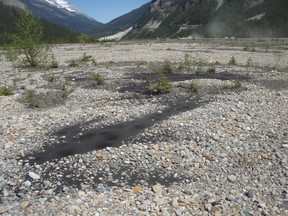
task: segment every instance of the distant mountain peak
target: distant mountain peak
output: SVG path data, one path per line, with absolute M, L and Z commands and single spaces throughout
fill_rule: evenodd
M 84 13 L 79 10 L 71 4 L 66 0 L 14 0 L 12 1 L 22 2 L 29 11 L 34 15 L 42 18 L 48 21 L 59 25 L 72 30 L 77 31 L 83 31 L 95 28 L 96 26 L 103 25 L 102 23 L 98 22 Z M 10 1 L 12 0 L 5 0 Z
M 57 7 L 58 8 L 62 8 L 67 10 L 71 12 L 74 12 L 79 13 L 80 11 L 71 5 L 71 4 L 64 0 L 44 0 L 47 2 L 52 5 Z

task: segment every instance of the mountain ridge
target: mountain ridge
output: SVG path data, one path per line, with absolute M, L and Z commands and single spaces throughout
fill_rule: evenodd
M 82 31 L 94 28 L 103 24 L 94 20 L 78 10 L 71 6 L 67 2 L 62 0 L 60 4 L 54 0 L 51 5 L 52 0 L 49 1 L 45 0 L 22 0 L 28 8 L 33 14 L 42 18 L 46 20 L 62 26 L 72 30 L 78 31 Z
M 86 30 L 94 28 L 105 24 L 99 22 L 88 16 L 82 12 L 65 0 L 0 0 L 3 4 L 15 7 L 22 9 L 27 9 L 32 12 L 32 14 L 53 23 L 69 29 L 75 31 L 82 32 Z
M 148 10 L 150 6 L 150 3 L 147 3 L 125 14 L 120 16 L 101 26 L 98 26 L 90 31 L 86 32 L 89 34 L 97 37 L 101 37 L 113 35 L 113 34 L 127 30 L 129 28 L 134 26 L 137 22 Z
M 288 0 L 184 0 L 153 0 L 135 9 L 128 13 L 116 18 L 105 24 L 96 21 L 79 10 L 65 0 L 0 0 L 1 2 L 15 6 L 28 8 L 33 14 L 51 22 L 72 30 L 82 32 L 97 37 L 106 37 L 115 34 L 119 32 L 123 32 L 132 27 L 132 30 L 121 39 L 127 40 L 136 39 L 175 38 L 219 37 L 288 37 L 288 14 L 286 11 L 288 4 Z
M 12 40 L 12 35 L 15 33 L 18 14 L 22 9 L 22 5 L 21 7 L 17 7 L 5 4 L 4 4 L 0 0 L 0 45 L 2 45 L 9 44 Z M 43 27 L 43 36 L 42 41 L 46 43 L 72 43 L 79 42 L 81 35 L 80 33 L 76 32 L 74 32 L 65 28 L 49 22 L 45 20 L 41 19 L 40 19 L 42 27 Z
M 288 37 L 288 26 L 287 22 L 288 18 L 288 14 L 286 11 L 288 7 L 288 1 L 286 0 L 233 0 L 153 0 L 150 5 L 149 12 L 139 19 L 130 33 L 126 35 L 124 39 L 141 39 L 158 38 L 201 37 Z

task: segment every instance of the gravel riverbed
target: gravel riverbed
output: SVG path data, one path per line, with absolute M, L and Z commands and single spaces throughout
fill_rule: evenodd
M 0 214 L 9 215 L 202 215 L 288 215 L 288 61 L 287 41 L 277 48 L 268 49 L 258 46 L 255 52 L 244 51 L 238 43 L 233 47 L 224 43 L 187 42 L 173 41 L 171 42 L 145 42 L 113 43 L 82 45 L 57 45 L 51 49 L 60 65 L 57 69 L 23 69 L 15 68 L 1 56 L 0 87 L 5 85 L 14 87 L 14 96 L 0 96 Z M 187 55 L 191 57 L 193 65 L 205 75 L 197 75 L 173 81 L 173 88 L 169 93 L 150 95 L 142 91 L 146 75 L 156 70 L 166 59 L 172 62 L 173 72 L 178 76 L 192 72 L 179 67 Z M 84 140 L 92 142 L 102 130 L 105 142 L 101 148 L 87 151 L 82 154 L 66 149 L 73 140 L 79 140 L 80 150 L 84 145 Z M 65 149 L 55 158 L 34 163 L 39 152 L 49 153 L 46 149 L 60 147 L 65 145 Z M 24 100 L 28 89 L 40 94 L 45 102 L 34 108 Z M 80 58 L 85 53 L 93 57 L 98 62 L 81 62 L 77 67 L 68 67 L 69 61 Z M 91 79 L 91 73 L 101 74 L 105 79 L 105 85 L 97 86 Z M 191 79 L 199 85 L 198 94 L 187 90 Z M 241 81 L 242 87 L 235 89 L 225 87 L 233 85 L 237 76 Z M 236 65 L 227 64 L 233 55 L 236 60 Z M 215 70 L 215 75 L 205 72 L 212 66 Z M 136 120 L 135 127 L 125 127 Z M 63 97 L 63 91 L 68 94 Z

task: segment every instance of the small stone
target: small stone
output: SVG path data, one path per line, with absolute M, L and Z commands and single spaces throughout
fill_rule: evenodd
M 259 203 L 258 206 L 259 207 L 263 209 L 266 208 L 266 204 L 264 203 Z
M 96 157 L 99 159 L 103 159 L 103 154 L 99 152 L 96 152 Z
M 235 200 L 235 197 L 232 195 L 228 195 L 227 197 L 226 195 L 226 200 L 230 201 L 230 202 Z
M 0 214 L 4 213 L 8 211 L 9 211 L 9 210 L 8 206 L 0 206 Z
M 286 144 L 282 144 L 283 149 L 284 148 L 288 148 L 288 144 L 284 143 Z
M 43 204 L 47 201 L 47 198 L 40 198 L 39 201 L 42 205 Z
M 175 208 L 179 208 L 179 203 L 177 198 L 175 198 L 172 202 L 172 206 Z
M 219 215 L 219 207 L 215 206 L 212 206 L 211 211 L 213 215 L 216 215 L 217 212 Z
M 100 193 L 104 193 L 105 189 L 103 186 L 104 185 L 98 185 L 96 189 L 97 192 Z
M 30 177 L 34 180 L 36 180 L 40 179 L 40 176 L 37 174 L 33 172 L 30 172 L 28 173 L 29 177 Z
M 141 186 L 135 186 L 133 189 L 134 192 L 136 193 L 140 193 L 142 190 Z
M 205 206 L 205 210 L 209 212 L 210 212 L 212 208 L 212 204 L 211 203 L 207 203 Z
M 31 185 L 31 183 L 28 179 L 27 181 L 23 182 L 23 186 L 28 187 L 32 186 Z
M 162 193 L 162 189 L 161 185 L 157 184 L 157 185 L 152 186 L 153 192 L 158 195 L 161 195 Z
M 23 201 L 22 203 L 21 201 L 20 207 L 21 205 L 21 209 L 23 209 L 23 210 L 27 208 L 28 207 L 30 203 L 27 201 Z
M 233 183 L 237 180 L 236 176 L 234 175 L 230 175 L 229 177 L 228 175 L 228 180 Z
M 248 190 L 245 195 L 250 198 L 253 198 L 254 196 L 254 191 L 252 190 Z

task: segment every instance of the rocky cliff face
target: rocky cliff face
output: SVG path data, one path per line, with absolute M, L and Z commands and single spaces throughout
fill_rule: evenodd
M 276 37 L 287 37 L 288 33 L 287 26 L 288 14 L 284 8 L 288 8 L 288 0 L 275 0 L 271 1 L 259 0 L 153 0 L 147 13 L 134 25 L 134 29 L 125 37 L 128 39 L 142 38 L 191 37 Z

